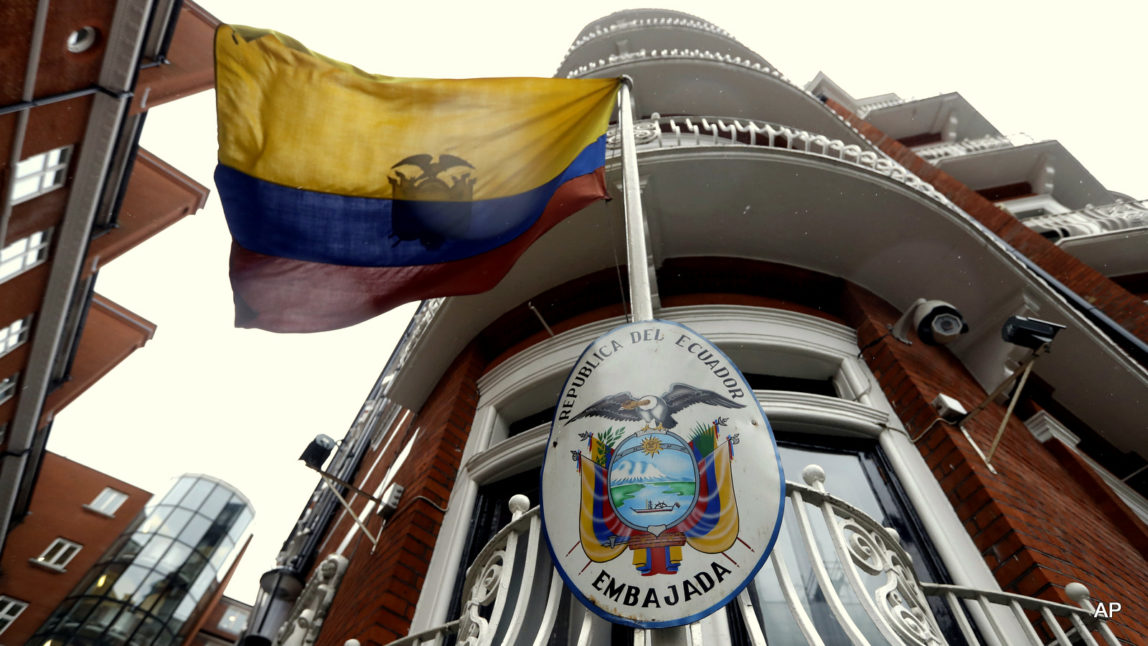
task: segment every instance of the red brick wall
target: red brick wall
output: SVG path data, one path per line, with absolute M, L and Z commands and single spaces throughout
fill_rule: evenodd
M 1148 341 L 1148 306 L 1140 299 L 1026 226 L 1006 211 L 998 207 L 951 176 L 923 160 L 903 145 L 833 101 L 829 99 L 828 104 L 879 148 L 907 169 L 931 184 L 939 191 L 1005 241 L 1101 311 L 1143 341 Z
M 44 457 L 37 486 L 31 502 L 29 515 L 9 533 L 0 564 L 0 593 L 29 603 L 28 607 L 4 633 L 0 640 L 3 644 L 23 644 L 35 631 L 112 543 L 138 517 L 151 493 L 58 455 L 47 452 Z M 64 538 L 84 546 L 61 572 L 46 569 L 28 562 L 40 555 L 57 538 Z M 91 503 L 106 486 L 129 495 L 112 518 L 84 509 L 82 505 Z
M 465 349 L 446 372 L 415 419 L 396 431 L 401 434 L 387 448 L 385 440 L 379 444 L 388 451 L 364 488 L 370 491 L 381 482 L 386 470 L 381 467 L 392 463 L 417 428 L 417 444 L 396 474 L 395 481 L 405 487 L 399 506 L 382 533 L 378 549 L 371 555 L 371 544 L 360 533 L 347 555 L 351 560 L 316 646 L 341 646 L 347 639 L 356 638 L 365 646 L 386 643 L 406 634 L 420 593 L 444 514 L 435 507 L 446 508 L 476 409 L 478 396 L 476 382 L 485 367 L 473 343 Z M 351 520 L 346 519 L 330 533 L 332 540 L 339 540 Z M 365 464 L 373 463 L 376 453 L 363 458 Z
M 1118 636 L 1137 644 L 1148 644 L 1148 588 L 1143 583 L 1148 564 L 1143 527 L 1092 479 L 1083 478 L 1055 443 L 1049 451 L 1014 415 L 992 460 L 997 473 L 993 475 L 957 428 L 938 422 L 917 445 L 1003 590 L 1073 604 L 1064 592 L 1065 585 L 1076 580 L 1087 586 L 1094 600 L 1122 603 L 1123 609 L 1111 623 Z M 923 432 L 936 417 L 929 403 L 941 392 L 957 399 L 970 411 L 988 395 L 948 350 L 917 342 L 910 346 L 894 340 L 886 330 L 900 315 L 894 308 L 867 291 L 851 285 L 847 292 L 852 301 L 851 324 L 857 328 L 859 345 L 865 349 L 864 357 L 912 438 Z M 963 426 L 986 453 L 1004 415 L 1005 407 L 994 403 Z

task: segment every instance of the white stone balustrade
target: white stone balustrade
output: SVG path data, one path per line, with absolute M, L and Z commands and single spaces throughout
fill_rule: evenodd
M 1071 212 L 1042 215 L 1024 219 L 1023 223 L 1038 233 L 1054 233 L 1056 239 L 1113 232 L 1148 226 L 1148 199 L 1134 202 L 1118 202 L 1101 206 L 1091 206 Z
M 950 200 L 928 183 L 906 169 L 876 148 L 867 148 L 822 135 L 782 125 L 753 120 L 718 117 L 660 117 L 656 112 L 651 119 L 635 122 L 635 139 L 639 153 L 652 148 L 684 148 L 710 146 L 756 146 L 774 148 L 823 157 L 847 163 L 884 176 L 907 185 L 949 208 L 956 209 Z M 607 131 L 607 157 L 619 155 L 620 141 L 616 127 Z
M 903 104 L 905 100 L 899 97 L 891 97 L 889 98 L 879 98 L 869 101 L 865 99 L 855 100 L 859 110 L 858 116 L 863 118 L 868 114 L 876 110 Z
M 960 156 L 1033 143 L 1033 139 L 1026 134 L 1008 136 L 1004 135 L 986 135 L 982 137 L 952 142 L 945 142 L 925 145 L 913 149 L 914 153 L 926 161 L 932 163 L 941 159 Z

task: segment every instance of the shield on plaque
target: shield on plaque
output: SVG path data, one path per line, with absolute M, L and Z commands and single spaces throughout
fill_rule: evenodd
M 617 327 L 590 343 L 572 368 L 557 404 L 542 472 L 541 499 L 543 525 L 555 566 L 575 596 L 598 615 L 613 622 L 641 628 L 660 628 L 695 622 L 725 605 L 747 585 L 766 560 L 778 536 L 784 504 L 784 476 L 771 429 L 746 380 L 729 358 L 695 331 L 668 321 L 645 321 Z

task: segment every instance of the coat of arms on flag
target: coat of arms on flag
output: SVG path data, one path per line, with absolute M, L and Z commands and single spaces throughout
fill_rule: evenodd
M 649 628 L 679 625 L 698 620 L 731 600 L 752 578 L 770 552 L 778 532 L 784 498 L 784 480 L 770 428 L 747 383 L 727 357 L 692 330 L 664 321 L 647 321 L 619 327 L 593 342 L 574 365 L 559 400 L 543 470 L 542 490 L 543 522 L 556 566 L 576 596 L 598 614 L 617 623 Z M 751 504 L 738 507 L 738 494 Z

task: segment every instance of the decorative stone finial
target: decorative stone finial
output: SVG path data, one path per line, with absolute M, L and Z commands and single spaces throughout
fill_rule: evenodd
M 530 507 L 530 502 L 527 496 L 520 494 L 516 494 L 509 499 L 508 506 L 513 516 L 518 516 L 527 511 Z
M 816 484 L 825 482 L 826 476 L 824 469 L 818 465 L 814 464 L 810 464 L 803 469 L 802 473 L 802 477 L 805 483 L 810 486 L 815 486 Z
M 1070 599 L 1078 603 L 1080 603 L 1090 598 L 1090 594 L 1088 588 L 1084 585 L 1078 582 L 1072 582 L 1066 586 L 1065 590 Z

